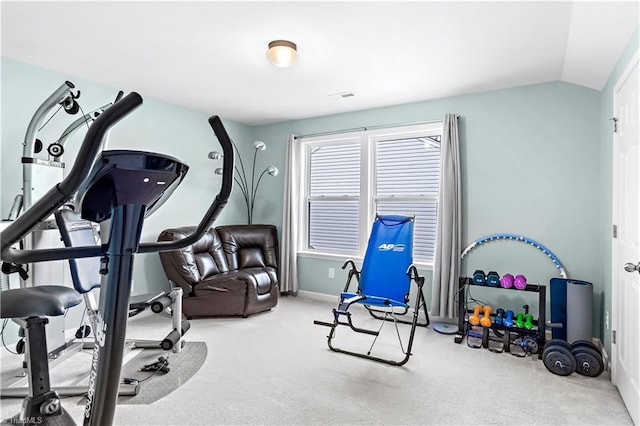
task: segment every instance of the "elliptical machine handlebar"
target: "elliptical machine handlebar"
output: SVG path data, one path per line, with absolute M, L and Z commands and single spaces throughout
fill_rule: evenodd
M 116 102 L 96 119 L 86 134 L 73 166 L 66 178 L 48 191 L 42 198 L 20 216 L 0 234 L 0 253 L 2 260 L 20 264 L 37 262 L 101 256 L 105 247 L 96 246 L 27 250 L 17 250 L 10 247 L 27 235 L 41 222 L 47 218 L 71 198 L 89 176 L 94 162 L 85 160 L 97 158 L 103 140 L 110 129 L 122 119 L 142 104 L 143 98 L 134 91 Z M 174 242 L 144 243 L 140 244 L 138 253 L 144 253 L 175 250 L 194 243 L 201 238 L 218 216 L 226 204 L 231 193 L 233 182 L 234 160 L 233 146 L 219 116 L 212 116 L 208 120 L 223 150 L 224 158 L 221 190 L 215 198 L 194 233 L 179 241 Z
M 221 145 L 223 152 L 223 167 L 222 182 L 220 191 L 213 201 L 208 210 L 192 234 L 178 241 L 147 243 L 140 243 L 138 253 L 145 253 L 176 250 L 195 243 L 200 239 L 213 223 L 220 213 L 226 204 L 231 193 L 233 183 L 234 161 L 234 156 L 233 145 L 222 123 L 221 119 L 217 116 L 211 116 L 208 121 L 218 140 Z

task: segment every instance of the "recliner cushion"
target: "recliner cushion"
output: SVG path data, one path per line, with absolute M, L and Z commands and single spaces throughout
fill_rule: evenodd
M 193 244 L 182 249 L 166 252 L 160 252 L 160 256 L 164 269 L 170 279 L 174 280 L 179 284 L 185 283 L 192 286 L 212 275 L 229 271 L 222 245 L 215 230 L 209 229 L 200 239 Z M 179 241 L 194 232 L 196 226 L 186 226 L 164 230 L 158 237 L 158 241 Z M 184 289 L 188 293 L 190 289 Z
M 199 241 L 193 245 L 193 250 L 196 255 L 195 257 L 197 266 L 202 277 L 204 279 L 216 274 L 228 272 L 229 270 L 221 243 L 219 237 L 214 229 L 209 229 Z
M 233 272 L 229 273 L 226 273 L 215 275 L 206 280 L 204 280 L 194 287 L 194 296 L 207 295 L 213 293 L 218 293 L 237 292 L 246 294 L 247 290 L 247 286 L 245 282 L 237 272 Z
M 266 267 L 264 268 L 251 268 L 243 269 L 238 271 L 238 277 L 244 280 L 254 288 L 256 293 L 259 295 L 267 294 L 271 292 L 273 287 L 277 285 L 277 272 L 272 267 Z
M 227 226 L 221 226 L 216 228 L 225 253 L 228 265 L 230 270 L 235 270 L 256 267 L 262 267 L 269 266 L 277 269 L 278 261 L 278 252 L 277 232 L 275 226 L 271 225 L 231 225 Z
M 250 247 L 248 248 L 241 248 L 239 251 L 239 269 L 243 269 L 255 267 L 259 267 L 261 268 L 265 267 L 263 254 L 260 247 Z

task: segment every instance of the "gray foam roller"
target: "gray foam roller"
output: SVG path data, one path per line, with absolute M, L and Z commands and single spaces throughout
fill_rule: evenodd
M 572 343 L 578 340 L 592 340 L 592 322 L 593 300 L 593 287 L 591 283 L 580 281 L 573 281 L 569 280 L 567 284 L 567 342 Z

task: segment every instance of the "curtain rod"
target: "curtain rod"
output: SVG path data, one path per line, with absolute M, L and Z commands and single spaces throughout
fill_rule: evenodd
M 388 128 L 408 126 L 414 125 L 431 124 L 441 122 L 444 120 L 432 120 L 430 121 L 420 121 L 405 123 L 399 123 L 393 124 L 372 126 L 351 128 L 349 129 L 338 130 L 299 135 L 294 136 L 294 139 L 300 139 L 309 137 L 324 136 L 344 133 L 356 131 L 362 131 L 382 129 Z M 459 115 L 456 115 L 456 119 L 459 119 Z

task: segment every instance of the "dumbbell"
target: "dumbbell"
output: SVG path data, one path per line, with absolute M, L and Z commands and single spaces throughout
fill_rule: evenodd
M 468 321 L 470 325 L 475 326 L 479 325 L 480 323 L 480 318 L 479 316 L 483 309 L 483 307 L 479 305 L 476 305 L 474 309 L 473 315 L 469 317 Z
M 508 328 L 512 328 L 514 324 L 514 312 L 511 310 L 507 310 L 503 321 L 504 326 Z
M 522 313 L 518 313 L 514 322 L 516 328 L 524 328 L 524 314 Z
M 520 290 L 524 290 L 525 289 L 527 285 L 527 281 L 525 276 L 523 275 L 516 275 L 513 281 L 513 285 L 516 289 Z
M 499 274 L 495 271 L 490 271 L 486 276 L 485 280 L 487 285 L 491 287 L 498 287 L 500 284 L 500 278 Z
M 525 314 L 524 328 L 529 330 L 533 329 L 533 316 L 530 314 Z
M 511 273 L 506 273 L 500 280 L 500 286 L 508 289 L 512 287 L 513 285 L 514 277 Z
M 498 308 L 496 311 L 496 315 L 494 319 L 494 323 L 498 325 L 503 325 L 505 314 L 505 310 L 501 308 Z
M 480 320 L 480 324 L 485 328 L 490 328 L 492 324 L 491 318 L 490 316 L 492 313 L 492 309 L 491 307 L 487 305 L 482 308 L 484 315 Z
M 472 280 L 473 284 L 480 285 L 485 285 L 486 283 L 486 276 L 483 270 L 476 270 L 473 274 Z
M 517 313 L 515 321 L 515 326 L 518 328 L 533 329 L 533 316 L 529 312 L 529 305 L 523 305 L 524 313 Z
M 526 329 L 532 329 L 533 327 L 533 316 L 529 314 L 529 308 L 530 308 L 528 304 L 524 304 L 526 305 L 523 305 L 524 311 L 524 318 L 523 327 Z

